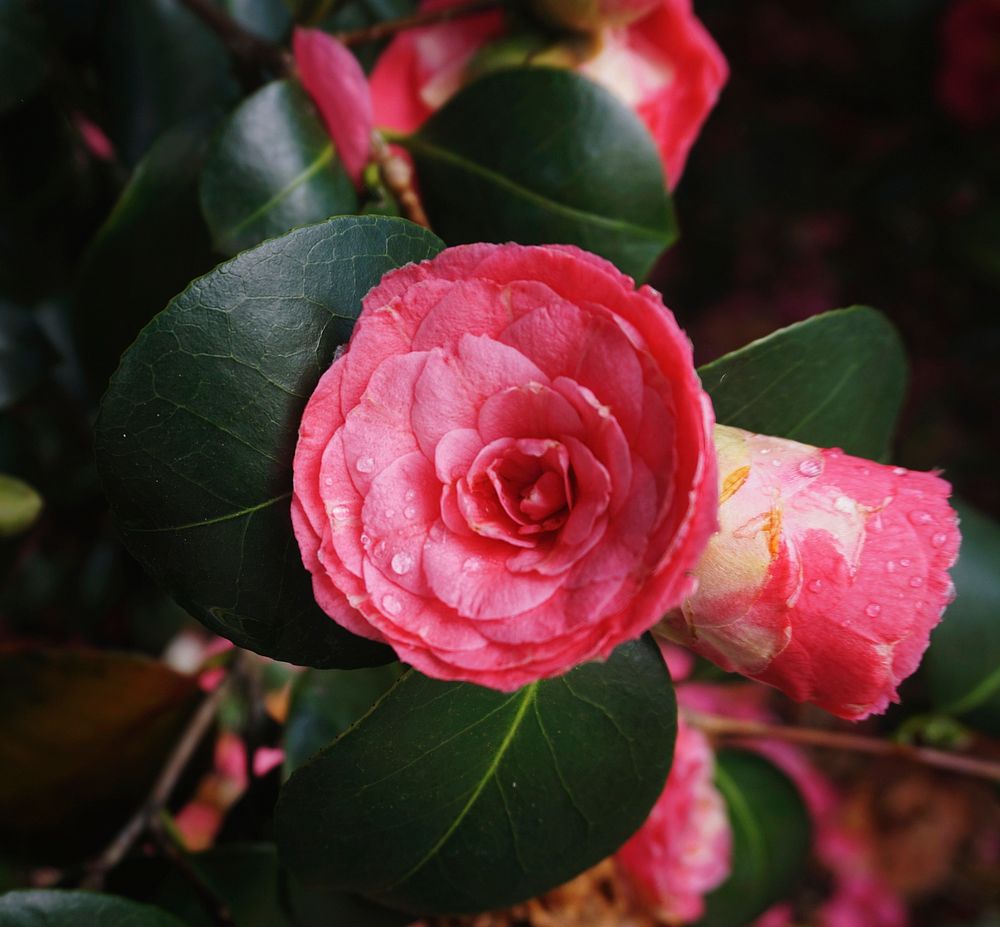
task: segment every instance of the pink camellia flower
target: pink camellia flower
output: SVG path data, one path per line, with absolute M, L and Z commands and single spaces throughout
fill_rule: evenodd
M 318 108 L 346 172 L 358 187 L 361 182 L 362 173 L 370 158 L 373 125 L 371 96 L 366 78 L 356 57 L 341 43 L 328 33 L 315 29 L 295 28 L 293 35 L 293 52 L 301 83 Z
M 956 515 L 947 502 L 951 486 L 934 474 L 913 472 L 794 442 L 720 426 L 715 429 L 720 479 L 720 528 L 697 567 L 698 590 L 659 627 L 663 633 L 724 667 L 777 687 L 796 700 L 811 701 L 842 718 L 859 719 L 884 710 L 895 697 L 898 684 L 916 669 L 934 628 L 953 593 L 947 570 L 955 562 L 959 543 Z
M 692 10 L 691 0 L 661 0 L 650 6 L 650 12 L 627 25 L 605 30 L 593 45 L 591 56 L 576 65 L 580 72 L 608 88 L 637 113 L 648 128 L 658 148 L 671 189 L 678 184 L 689 151 L 729 75 L 725 58 Z M 379 59 L 370 78 L 376 124 L 400 132 L 413 132 L 467 81 L 477 52 L 506 33 L 502 12 L 493 10 L 415 29 L 397 35 Z M 445 8 L 461 0 L 424 0 L 421 10 Z M 538 59 L 551 64 L 560 57 L 550 54 Z
M 510 690 L 608 653 L 618 644 L 639 635 L 692 591 L 691 572 L 716 524 L 717 486 L 711 436 L 712 409 L 694 371 L 690 345 L 654 290 L 639 288 L 603 259 L 571 247 L 479 244 L 448 249 L 430 261 L 392 271 L 367 295 L 347 351 L 322 377 L 304 412 L 294 462 L 293 524 L 321 608 L 350 631 L 391 644 L 401 659 L 431 676 Z
M 615 855 L 616 863 L 663 918 L 671 923 L 689 923 L 701 917 L 705 910 L 704 895 L 724 882 L 731 870 L 732 832 L 724 799 L 714 784 L 714 756 L 705 735 L 679 720 L 673 764 L 664 790 L 645 823 Z
M 848 829 L 843 820 L 843 798 L 834 785 L 817 767 L 802 748 L 787 742 L 755 738 L 737 743 L 740 747 L 763 755 L 788 776 L 796 786 L 809 812 L 813 826 L 813 845 L 815 856 L 832 878 L 831 896 L 818 907 L 816 921 L 818 927 L 903 927 L 908 923 L 905 905 L 875 868 L 870 847 L 860 834 Z M 753 684 L 723 685 L 691 682 L 677 686 L 678 703 L 683 710 L 738 719 L 774 723 L 779 721 L 765 705 L 767 690 Z M 791 906 L 783 903 L 775 906 L 755 921 L 753 927 L 785 927 L 795 922 Z

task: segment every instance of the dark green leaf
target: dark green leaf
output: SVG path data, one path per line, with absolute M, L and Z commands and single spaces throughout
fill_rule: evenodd
M 959 558 L 951 572 L 958 598 L 948 607 L 941 624 L 933 631 L 930 647 L 924 659 L 924 673 L 935 709 L 963 719 L 968 724 L 995 736 L 1000 736 L 1000 593 L 1000 525 L 967 505 L 958 504 L 962 536 Z
M 286 770 L 292 771 L 340 735 L 368 710 L 377 699 L 391 686 L 402 671 L 401 664 L 392 663 L 384 666 L 353 670 L 308 670 L 300 675 L 294 686 L 285 731 L 284 745 Z
M 414 156 L 420 188 L 432 225 L 449 244 L 483 241 L 574 244 L 608 258 L 626 273 L 640 280 L 678 235 L 660 161 L 651 137 L 638 117 L 607 90 L 573 72 L 532 67 L 491 74 L 465 87 L 414 135 L 401 142 Z
M 49 341 L 37 323 L 35 316 L 27 311 L 0 301 L 0 409 L 4 409 L 23 398 L 45 377 L 55 357 L 55 353 Z
M 0 650 L 0 786 L 0 847 L 3 855 L 23 857 L 53 864 L 94 851 L 110 838 L 144 798 L 201 694 L 195 681 L 153 661 L 130 655 L 93 651 L 55 651 L 8 647 Z
M 907 375 L 905 354 L 898 333 L 884 315 L 871 308 L 858 306 L 819 315 L 780 330 L 698 369 L 713 403 L 718 423 L 757 432 L 792 439 L 823 448 L 839 447 L 849 454 L 875 459 L 885 459 L 905 390 Z
M 778 901 L 788 898 L 800 883 L 810 853 L 811 827 L 807 810 L 795 786 L 780 770 L 758 754 L 739 750 L 724 750 L 717 754 L 716 782 L 726 801 L 733 831 L 732 872 L 726 882 L 707 897 L 707 910 L 698 927 L 744 927 Z
M 26 0 L 0 0 L 0 113 L 23 101 L 37 89 L 45 77 L 48 69 L 47 49 L 43 27 Z
M 210 153 L 200 184 L 202 208 L 217 250 L 231 255 L 294 228 L 332 216 L 356 212 L 358 202 L 354 187 L 334 153 L 330 138 L 308 97 L 298 85 L 288 80 L 268 84 L 238 107 L 225 124 Z
M 138 165 L 130 181 L 90 248 L 80 275 L 74 309 L 74 333 L 82 363 L 96 395 L 100 395 L 121 354 L 148 321 L 187 283 L 216 264 L 198 202 L 198 180 L 207 150 L 211 121 L 199 120 L 168 132 Z
M 113 896 L 91 892 L 60 890 L 20 890 L 0 896 L 0 923 L 5 927 L 183 927 L 182 923 L 170 915 L 156 908 Z
M 104 20 L 99 31 L 102 41 L 103 86 L 108 88 L 108 130 L 120 157 L 129 165 L 134 165 L 162 133 L 181 122 L 197 116 L 221 111 L 238 97 L 238 87 L 230 72 L 229 57 L 217 37 L 178 0 L 106 0 L 102 9 Z
M 442 244 L 430 233 L 402 220 L 373 217 L 342 217 L 289 233 L 243 254 L 195 282 L 147 327 L 126 354 L 105 395 L 96 429 L 96 460 L 127 547 L 179 603 L 213 630 L 240 645 L 283 661 L 323 667 L 371 665 L 392 658 L 389 650 L 348 634 L 318 609 L 290 527 L 291 460 L 303 407 L 337 347 L 347 341 L 365 294 L 388 270 L 436 255 Z
M 5 927 L 104 927 L 183 927 L 182 923 L 162 910 L 143 904 L 109 895 L 86 891 L 54 890 L 18 890 L 0 896 L 0 922 Z
M 433 681 L 409 669 L 369 712 L 332 745 L 294 772 L 284 787 L 276 813 L 278 843 L 284 863 L 309 886 L 358 892 L 390 906 L 419 913 L 471 912 L 510 905 L 562 883 L 610 854 L 640 825 L 661 792 L 670 765 L 676 720 L 672 686 L 656 646 L 648 637 L 619 647 L 605 663 L 584 664 L 561 678 L 534 683 L 512 694 L 465 684 Z
M 269 41 L 280 43 L 289 33 L 292 21 L 288 3 L 284 0 L 222 0 L 221 5 L 229 14 L 248 30 Z
M 21 480 L 4 474 L 0 474 L 0 538 L 17 534 L 27 530 L 37 519 L 43 507 L 43 500 L 31 486 Z

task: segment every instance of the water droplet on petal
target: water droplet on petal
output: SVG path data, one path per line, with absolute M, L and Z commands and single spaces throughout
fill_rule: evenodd
M 370 457 L 362 457 L 357 460 L 356 467 L 359 472 L 364 473 L 369 473 L 373 471 L 374 467 L 374 460 Z
M 404 516 L 409 519 L 414 518 L 416 514 L 416 510 L 413 506 L 408 506 L 404 511 Z
M 809 583 L 808 587 L 811 591 L 815 593 L 820 591 L 823 585 L 822 580 L 816 579 Z
M 400 575 L 406 574 L 413 567 L 413 559 L 411 555 L 405 552 L 397 552 L 393 557 L 391 561 L 391 567 L 394 572 Z
M 400 614 L 402 610 L 402 603 L 394 595 L 387 594 L 382 597 L 381 602 L 382 607 L 385 612 L 390 615 L 395 616 Z
M 807 458 L 800 463 L 798 469 L 801 474 L 808 477 L 815 477 L 820 475 L 823 470 L 823 464 L 821 460 L 816 458 Z
M 761 448 L 758 452 L 762 455 L 766 455 L 770 453 L 770 449 L 768 448 Z
M 932 547 L 938 548 L 943 547 L 949 537 L 946 532 L 939 532 L 934 534 L 931 540 Z
M 892 469 L 892 472 L 894 475 L 901 476 L 905 475 L 907 472 L 905 468 L 899 467 L 897 466 Z
M 834 508 L 839 511 L 845 513 L 852 513 L 855 508 L 853 501 L 848 497 L 844 495 L 839 495 L 834 502 Z
M 918 588 L 922 586 L 924 582 L 923 578 L 918 576 L 913 576 L 909 581 L 910 587 L 914 588 Z
M 374 556 L 378 558 L 382 558 L 385 553 L 387 545 L 385 540 L 379 540 L 375 545 L 373 552 Z
M 775 459 L 771 461 L 772 466 L 776 467 L 780 467 L 781 465 L 781 461 L 777 459 Z
M 404 499 L 408 502 L 413 501 L 416 495 L 415 489 L 408 489 L 405 494 Z
M 462 566 L 463 571 L 469 573 L 475 573 L 481 571 L 483 566 L 483 562 L 481 558 L 477 557 L 469 557 L 464 562 Z
M 896 562 L 893 560 L 889 560 L 886 565 L 887 572 L 891 573 L 895 572 L 896 568 Z
M 360 541 L 363 548 L 367 550 L 371 544 L 371 538 L 366 534 L 362 533 L 360 537 Z
M 345 504 L 338 504 L 332 508 L 331 513 L 334 518 L 339 521 L 344 521 L 348 519 L 350 515 L 350 508 Z
M 907 568 L 911 565 L 911 560 L 907 558 L 901 558 L 899 562 L 902 567 Z
M 881 606 L 876 603 L 870 603 L 866 608 L 866 613 L 869 617 L 874 618 L 880 614 L 881 610 Z
M 932 522 L 932 517 L 928 512 L 921 510 L 916 510 L 911 512 L 909 518 L 914 525 L 925 525 Z
M 326 477 L 323 483 L 327 486 L 332 486 L 334 481 L 332 477 Z

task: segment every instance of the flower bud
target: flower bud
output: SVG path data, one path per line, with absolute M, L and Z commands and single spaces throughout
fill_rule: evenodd
M 948 503 L 950 485 L 933 473 L 914 472 L 790 441 L 717 425 L 715 435 L 720 481 L 720 527 L 697 566 L 698 590 L 663 621 L 658 630 L 725 668 L 777 687 L 796 700 L 813 702 L 840 717 L 855 720 L 883 711 L 896 697 L 896 686 L 917 668 L 932 631 L 954 593 L 947 571 L 956 559 L 960 540 L 955 513 Z

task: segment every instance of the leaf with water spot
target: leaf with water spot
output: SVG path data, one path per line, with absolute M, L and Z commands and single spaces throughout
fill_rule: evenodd
M 906 357 L 898 332 L 883 314 L 869 307 L 857 306 L 818 315 L 779 330 L 698 369 L 704 385 L 713 402 L 718 423 L 786 438 L 821 447 L 840 447 L 848 453 L 872 459 L 885 459 L 905 392 L 907 377 Z
M 347 341 L 366 293 L 388 270 L 433 256 L 443 246 L 431 233 L 403 220 L 374 217 L 342 217 L 294 231 L 246 252 L 194 282 L 144 329 L 125 356 L 103 399 L 96 428 L 96 456 L 105 490 L 128 549 L 183 607 L 217 633 L 240 645 L 277 659 L 314 666 L 359 666 L 388 661 L 391 651 L 348 633 L 318 609 L 292 533 L 289 508 L 294 448 L 303 407 L 338 346 Z
M 671 762 L 677 714 L 669 676 L 654 642 L 648 637 L 620 646 L 606 662 L 584 664 L 560 678 L 538 682 L 510 694 L 466 684 L 434 681 L 408 669 L 356 725 L 293 773 L 283 789 L 276 813 L 277 837 L 283 863 L 307 885 L 358 892 L 378 902 L 416 913 L 472 912 L 510 905 L 552 888 L 608 856 L 638 828 L 661 793 Z

